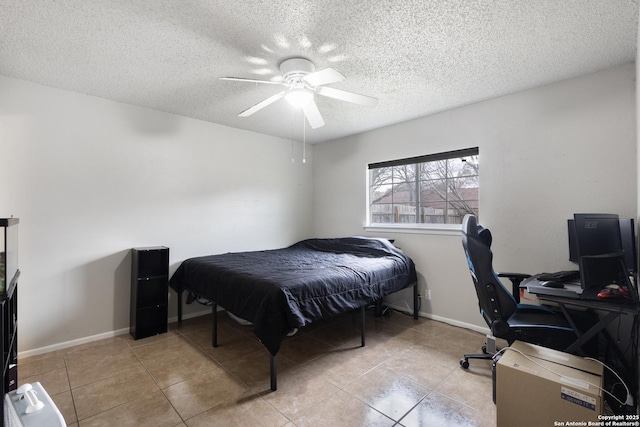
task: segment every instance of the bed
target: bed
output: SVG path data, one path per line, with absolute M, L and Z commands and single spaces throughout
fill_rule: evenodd
M 178 293 L 178 321 L 182 319 L 182 295 L 184 291 L 212 302 L 213 318 L 212 345 L 217 347 L 217 305 L 221 306 L 234 315 L 252 323 L 254 332 L 271 355 L 271 389 L 276 390 L 275 357 L 285 336 L 295 330 L 322 318 L 361 308 L 364 322 L 364 307 L 402 289 L 413 286 L 414 306 L 413 318 L 417 318 L 417 282 L 415 266 L 412 260 L 386 239 L 359 237 L 325 239 L 307 239 L 282 249 L 247 252 L 229 253 L 191 258 L 184 261 L 170 278 L 170 286 Z M 362 345 L 364 345 L 364 323 L 362 327 Z

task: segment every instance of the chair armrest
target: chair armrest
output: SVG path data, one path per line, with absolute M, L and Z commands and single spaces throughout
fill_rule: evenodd
M 500 272 L 501 273 L 496 273 L 498 277 L 503 277 L 507 278 L 511 281 L 512 285 L 512 294 L 515 299 L 517 303 L 520 303 L 520 285 L 523 280 L 527 278 L 531 277 L 531 275 L 522 273 Z

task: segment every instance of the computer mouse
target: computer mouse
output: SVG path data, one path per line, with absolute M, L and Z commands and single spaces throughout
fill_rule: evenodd
M 560 282 L 552 281 L 545 281 L 547 282 L 543 282 L 542 285 L 543 287 L 558 288 L 564 288 L 564 284 Z
M 600 299 L 613 299 L 622 298 L 623 294 L 618 290 L 617 289 L 605 288 L 597 294 L 597 298 Z
M 617 284 L 612 284 L 608 285 L 602 290 L 608 289 L 619 293 L 623 296 L 627 298 L 630 298 L 630 294 L 626 286 L 621 286 Z

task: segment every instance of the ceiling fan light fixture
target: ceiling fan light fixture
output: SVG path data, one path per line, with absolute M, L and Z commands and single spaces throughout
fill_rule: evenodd
M 297 108 L 303 107 L 313 100 L 315 94 L 311 90 L 304 88 L 291 89 L 285 96 L 285 99 L 293 106 Z

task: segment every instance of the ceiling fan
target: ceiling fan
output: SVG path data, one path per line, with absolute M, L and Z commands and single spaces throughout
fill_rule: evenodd
M 260 80 L 231 77 L 222 77 L 221 80 L 225 80 L 268 84 L 285 86 L 287 89 L 276 94 L 241 112 L 239 117 L 247 117 L 284 97 L 293 106 L 302 108 L 306 118 L 312 128 L 318 128 L 324 125 L 325 123 L 314 100 L 315 94 L 367 106 L 376 106 L 378 99 L 371 97 L 329 87 L 325 85 L 344 81 L 346 77 L 333 68 L 326 68 L 315 72 L 315 65 L 310 60 L 300 57 L 294 57 L 282 61 L 279 66 L 282 79 L 277 81 L 269 80 Z

